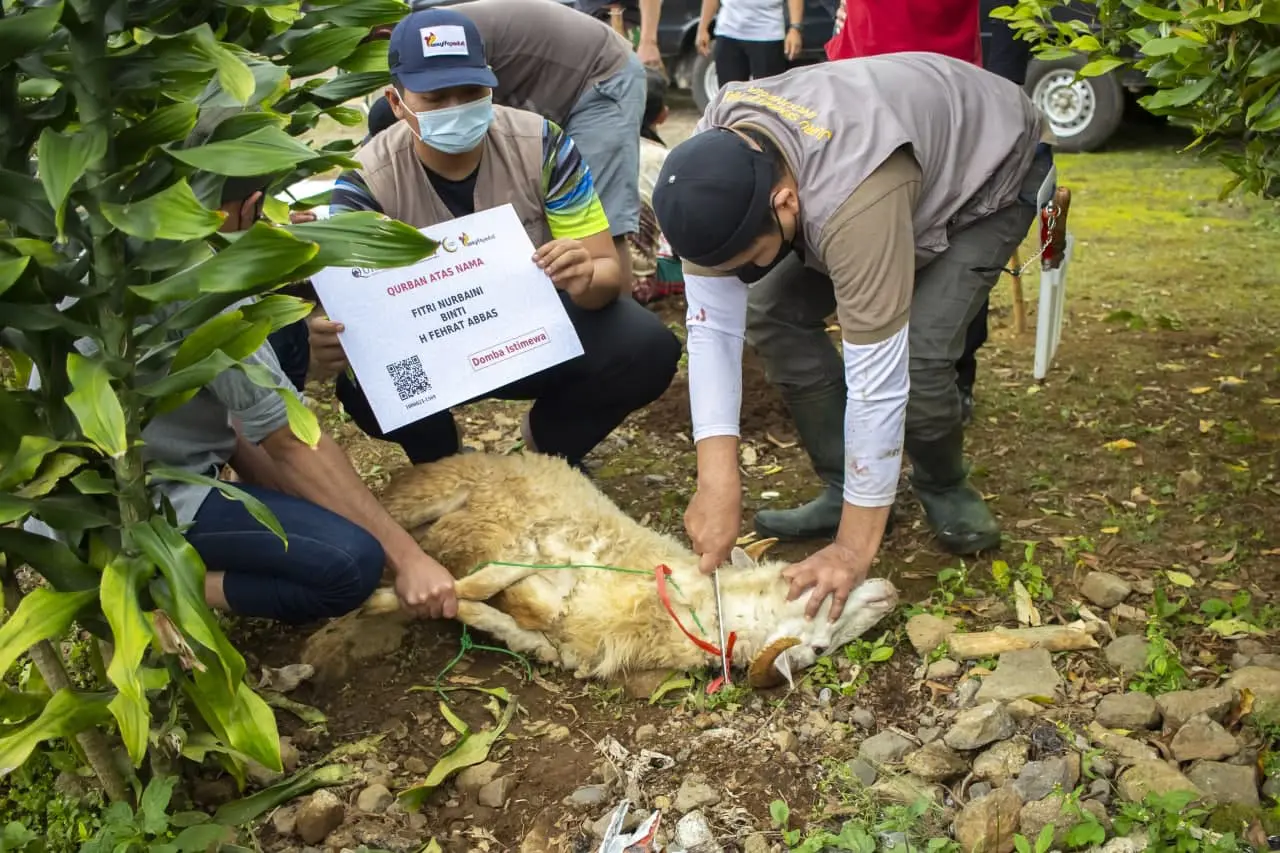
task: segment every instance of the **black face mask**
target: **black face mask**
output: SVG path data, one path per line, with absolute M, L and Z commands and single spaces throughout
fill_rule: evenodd
M 778 252 L 767 265 L 745 264 L 732 271 L 743 283 L 751 284 L 760 280 L 783 261 L 791 252 L 794 248 L 794 239 L 787 240 L 775 208 L 771 207 L 771 212 L 778 228 L 780 239 L 780 246 Z

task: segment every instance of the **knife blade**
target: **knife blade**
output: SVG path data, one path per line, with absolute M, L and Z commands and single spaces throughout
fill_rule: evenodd
M 726 684 L 730 683 L 730 675 L 726 644 L 726 631 L 723 616 L 723 608 L 717 569 L 712 575 L 716 609 L 716 616 L 719 633 L 719 646 L 724 680 Z

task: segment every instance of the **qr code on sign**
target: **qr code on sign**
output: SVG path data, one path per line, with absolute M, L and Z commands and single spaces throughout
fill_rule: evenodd
M 432 390 L 428 377 L 425 373 L 419 356 L 415 355 L 398 362 L 391 363 L 386 366 L 401 401 L 403 402 Z

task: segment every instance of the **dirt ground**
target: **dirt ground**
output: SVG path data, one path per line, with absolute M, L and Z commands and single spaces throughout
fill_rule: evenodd
M 1074 190 L 1071 227 L 1077 241 L 1061 349 L 1046 383 L 1031 380 L 1038 274 L 1029 272 L 1025 286 L 1032 329 L 1018 336 L 1013 329 L 1009 278 L 1002 279 L 994 297 L 991 339 L 980 355 L 977 413 L 968 441 L 975 482 L 988 498 L 1009 539 L 1000 557 L 1021 570 L 1039 566 L 1054 593 L 1042 611 L 1069 619 L 1079 602 L 1074 586 L 1087 569 L 1104 568 L 1152 586 L 1170 570 L 1194 579 L 1191 608 L 1205 597 L 1249 590 L 1255 607 L 1280 608 L 1280 488 L 1276 460 L 1280 439 L 1280 369 L 1277 345 L 1280 220 L 1274 203 L 1217 199 L 1225 172 L 1176 150 L 1178 140 L 1161 128 L 1135 128 L 1106 153 L 1060 157 L 1060 180 Z M 715 828 L 723 840 L 769 828 L 768 803 L 783 798 L 806 822 L 838 813 L 842 806 L 829 784 L 831 763 L 851 756 L 839 739 L 809 740 L 815 718 L 856 723 L 870 712 L 879 728 L 915 721 L 941 698 L 919 675 L 919 659 L 904 641 L 890 661 L 871 666 L 868 683 L 847 697 L 811 677 L 794 691 L 734 692 L 712 700 L 691 689 L 671 691 L 661 703 L 546 671 L 531 681 L 518 661 L 496 652 L 470 650 L 446 676 L 446 684 L 506 688 L 521 706 L 515 721 L 490 755 L 515 782 L 506 807 L 486 808 L 445 783 L 419 814 L 373 816 L 331 838 L 329 845 L 416 849 L 433 837 L 447 850 L 594 849 L 589 828 L 614 801 L 583 808 L 561 804 L 565 796 L 601 777 L 598 745 L 610 734 L 631 749 L 639 726 L 655 727 L 644 747 L 676 758 L 676 767 L 649 776 L 645 790 L 669 796 L 689 773 L 701 773 L 728 793 Z M 429 688 L 461 649 L 454 625 L 413 624 L 397 650 L 334 686 L 303 685 L 291 698 L 321 709 L 328 721 L 311 729 L 284 713 L 281 728 L 303 746 L 304 760 L 316 760 L 338 746 L 383 734 L 363 760 L 365 772 L 407 785 L 446 750 L 450 731 Z M 684 370 L 657 405 L 631 418 L 590 460 L 595 480 L 621 507 L 645 523 L 683 537 L 681 514 L 692 492 L 693 460 Z M 818 488 L 781 400 L 749 352 L 744 383 L 743 438 L 754 459 L 744 463 L 747 513 L 808 499 Z M 966 584 L 938 583 L 938 571 L 963 565 L 934 546 L 906 485 L 899 498 L 900 525 L 885 544 L 875 571 L 898 582 L 905 605 L 944 602 L 980 626 L 1002 620 L 991 593 L 990 559 L 964 565 Z M 367 439 L 342 418 L 330 393 L 313 388 L 331 428 L 375 489 L 405 460 L 397 448 Z M 501 452 L 516 442 L 519 405 L 485 403 L 459 413 L 470 446 Z M 242 622 L 237 639 L 257 666 L 297 662 L 307 631 Z M 1178 630 L 1184 658 L 1210 668 L 1230 649 L 1214 635 L 1192 625 Z M 453 694 L 454 709 L 476 729 L 491 722 L 483 694 Z M 757 735 L 728 746 L 708 734 L 732 717 L 751 719 Z M 768 742 L 780 722 L 801 736 L 799 749 L 786 761 Z M 674 298 L 653 308 L 682 335 L 683 302 Z M 693 124 L 689 111 L 674 115 L 666 133 L 672 143 Z M 266 823 L 258 840 L 269 850 L 288 846 Z M 902 619 L 894 615 L 874 631 L 900 640 Z M 791 560 L 820 547 L 812 543 L 775 550 Z

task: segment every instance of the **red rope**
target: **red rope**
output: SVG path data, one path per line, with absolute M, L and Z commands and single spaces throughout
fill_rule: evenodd
M 655 570 L 655 577 L 658 595 L 662 604 L 677 626 L 694 645 L 703 651 L 725 661 L 727 665 L 726 668 L 731 668 L 733 650 L 736 643 L 736 632 L 729 632 L 727 640 L 727 647 L 723 654 L 720 649 L 711 643 L 693 634 L 682 624 L 671 603 L 666 580 L 673 573 L 667 565 L 658 565 Z M 721 687 L 732 684 L 723 673 L 708 685 L 706 693 L 711 694 L 717 692 Z

